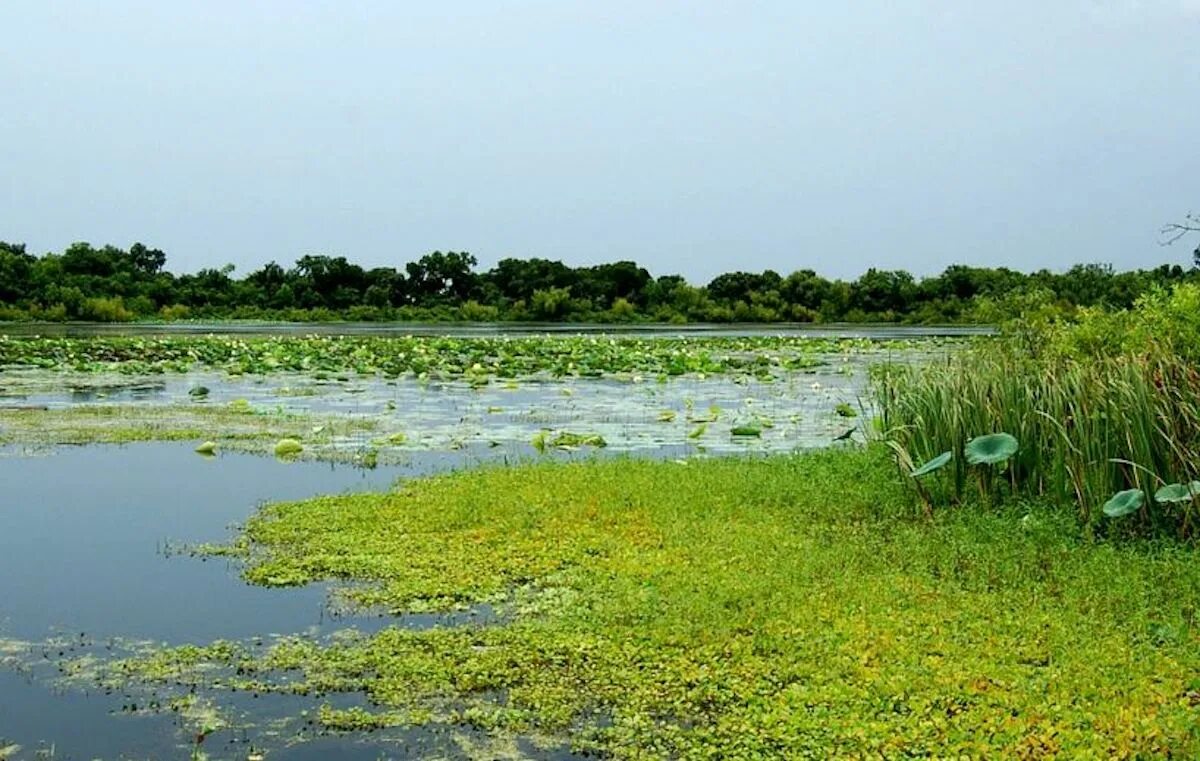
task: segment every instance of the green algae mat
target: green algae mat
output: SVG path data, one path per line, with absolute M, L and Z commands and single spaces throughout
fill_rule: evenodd
M 486 468 L 407 482 L 394 493 L 330 497 L 265 507 L 226 551 L 245 556 L 247 579 L 263 585 L 293 585 L 330 577 L 356 580 L 356 602 L 401 612 L 490 607 L 487 623 L 418 629 L 397 627 L 322 643 L 288 638 L 260 648 L 227 643 L 160 651 L 117 662 L 95 678 L 104 681 L 191 683 L 200 694 L 230 689 L 315 695 L 365 691 L 366 706 L 322 708 L 316 720 L 332 730 L 394 726 L 465 725 L 500 736 L 559 738 L 577 749 L 617 758 L 1040 757 L 1194 757 L 1200 753 L 1200 650 L 1194 621 L 1200 574 L 1193 550 L 1169 545 L 1103 543 L 1083 538 L 1077 526 L 1033 505 L 949 510 L 925 521 L 884 453 L 869 449 L 786 456 L 657 462 L 614 460 Z

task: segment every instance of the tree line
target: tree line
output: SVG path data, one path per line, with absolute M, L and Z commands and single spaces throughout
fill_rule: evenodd
M 806 268 L 784 275 L 772 270 L 723 273 L 704 285 L 693 285 L 680 275 L 655 276 L 631 260 L 575 268 L 556 260 L 505 258 L 486 271 L 478 271 L 476 257 L 464 252 L 433 252 L 399 267 L 363 268 L 342 256 L 303 255 L 290 268 L 271 262 L 238 278 L 232 265 L 180 275 L 167 271 L 165 252 L 136 242 L 127 249 L 76 242 L 60 253 L 30 254 L 24 245 L 0 242 L 0 320 L 117 321 L 162 319 L 405 320 L 663 322 L 900 322 L 923 323 L 993 322 L 1036 306 L 1065 311 L 1087 306 L 1125 308 L 1150 289 L 1197 277 L 1197 270 L 1174 265 L 1120 272 L 1107 265 L 1083 264 L 1062 272 L 1022 273 L 1011 269 L 955 265 L 934 276 L 918 278 L 903 270 L 870 269 L 854 281 L 825 278 Z

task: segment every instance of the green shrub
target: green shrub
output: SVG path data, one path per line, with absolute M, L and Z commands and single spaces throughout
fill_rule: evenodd
M 85 299 L 81 306 L 79 315 L 82 320 L 100 322 L 125 322 L 132 321 L 136 315 L 126 308 L 121 297 Z

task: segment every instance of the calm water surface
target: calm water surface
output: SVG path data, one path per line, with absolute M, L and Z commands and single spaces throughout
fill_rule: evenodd
M 187 758 L 189 751 L 180 721 L 171 714 L 150 714 L 130 708 L 171 694 L 111 694 L 56 684 L 55 659 L 92 653 L 104 657 L 125 652 L 132 642 L 207 643 L 217 639 L 251 641 L 277 633 L 320 638 L 349 627 L 366 632 L 383 626 L 488 625 L 487 612 L 434 616 L 339 615 L 328 584 L 271 590 L 242 583 L 235 563 L 170 551 L 179 544 L 223 540 L 265 500 L 294 500 L 317 494 L 390 489 L 397 479 L 471 465 L 506 453 L 420 452 L 405 465 L 367 470 L 315 462 L 283 462 L 253 455 L 223 454 L 212 460 L 195 455 L 192 444 L 151 443 L 122 446 L 67 447 L 31 457 L 13 448 L 0 450 L 0 580 L 0 641 L 0 741 L 23 745 L 22 759 L 53 748 L 55 759 Z M 361 701 L 361 697 L 232 696 L 220 706 L 242 720 L 233 729 L 218 732 L 204 744 L 211 758 L 245 758 L 249 748 L 275 748 L 273 758 L 416 758 L 453 753 L 447 737 L 436 731 L 316 738 L 302 721 L 278 722 L 329 702 Z M 528 757 L 556 757 L 529 749 Z M 299 738 L 311 741 L 282 748 Z
M 4 373 L 0 403 L 68 407 L 79 404 L 224 405 L 243 398 L 264 415 L 274 410 L 375 419 L 383 427 L 342 444 L 362 448 L 386 431 L 407 432 L 401 463 L 372 469 L 226 453 L 208 460 L 193 453 L 194 443 L 156 443 L 40 449 L 0 448 L 0 742 L 23 745 L 22 759 L 53 748 L 54 759 L 188 758 L 187 730 L 173 714 L 144 711 L 147 701 L 166 701 L 171 693 L 108 694 L 58 682 L 59 653 L 113 658 L 143 642 L 181 644 L 289 635 L 323 638 L 350 627 L 365 632 L 385 626 L 490 625 L 495 617 L 486 609 L 449 616 L 393 616 L 339 612 L 336 587 L 325 583 L 285 589 L 251 587 L 240 580 L 238 563 L 220 558 L 201 559 L 177 550 L 187 544 L 224 541 L 264 501 L 294 500 L 316 495 L 392 488 L 397 480 L 451 469 L 535 457 L 641 456 L 664 457 L 783 451 L 828 444 L 833 436 L 865 421 L 834 415 L 838 402 L 862 406 L 867 372 L 862 358 L 830 356 L 824 366 L 768 383 L 746 378 L 672 378 L 664 383 L 603 380 L 547 380 L 506 387 L 355 377 L 339 383 L 298 376 L 231 377 L 209 372 L 138 378 L 17 370 Z M 300 716 L 326 702 L 355 704 L 363 696 L 317 697 L 228 695 L 220 706 L 237 720 L 204 744 L 210 758 L 245 759 L 251 747 L 269 749 L 271 759 L 463 757 L 446 729 L 318 738 Z M 602 433 L 610 447 L 600 451 L 534 453 L 529 438 L 545 429 Z M 766 419 L 760 438 L 731 438 L 730 425 Z M 719 408 L 721 418 L 697 437 L 690 416 L 708 413 Z M 558 759 L 569 756 L 520 745 L 520 757 Z M 200 402 L 187 393 L 200 384 L 211 390 Z M 472 328 L 435 326 L 442 333 Z M 663 411 L 675 411 L 677 418 L 664 422 Z M 576 333 L 581 326 L 555 326 Z

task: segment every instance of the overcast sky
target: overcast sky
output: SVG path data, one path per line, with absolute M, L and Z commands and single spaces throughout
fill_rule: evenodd
M 485 268 L 504 256 L 559 258 L 576 265 L 631 257 L 658 274 L 679 272 L 698 282 L 729 269 L 814 269 L 829 276 L 854 277 L 870 266 L 934 273 L 955 262 L 1034 269 L 1101 260 L 1123 268 L 1189 261 L 1192 246 L 1158 247 L 1157 227 L 1200 208 L 1200 0 L 1006 0 L 1002 2 L 868 2 L 607 0 L 516 2 L 218 2 L 202 0 L 62 2 L 3 0 L 0 11 L 0 240 L 23 241 L 38 254 L 80 240 L 125 246 L 139 240 L 167 251 L 169 267 L 181 272 L 232 262 L 242 274 L 273 258 L 288 265 L 302 253 L 341 254 L 366 265 L 399 265 L 433 249 L 471 251 Z

